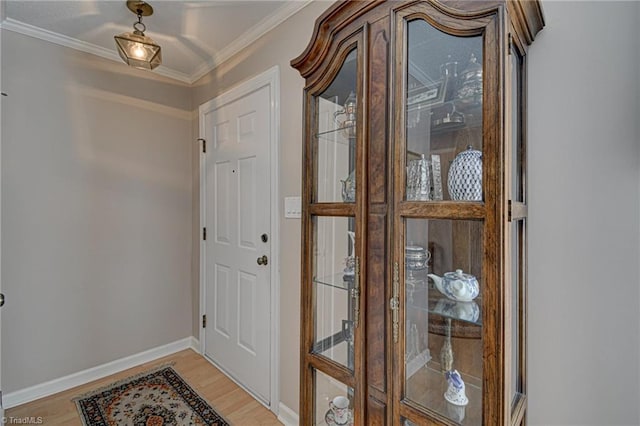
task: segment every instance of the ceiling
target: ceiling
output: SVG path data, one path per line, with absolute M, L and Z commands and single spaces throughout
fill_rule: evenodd
M 308 4 L 312 0 L 196 0 L 186 1 L 164 0 L 148 0 L 154 9 L 154 15 L 142 18 L 147 29 L 145 34 L 155 40 L 162 48 L 163 65 L 153 71 L 191 84 L 219 64 L 251 43 Z M 126 0 L 86 0 L 64 1 L 7 0 L 3 6 L 1 28 L 17 32 L 115 60 L 121 61 L 115 48 L 114 35 L 131 31 L 137 16 L 126 8 Z

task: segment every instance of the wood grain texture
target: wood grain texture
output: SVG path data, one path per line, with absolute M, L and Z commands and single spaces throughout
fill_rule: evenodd
M 368 279 L 366 290 L 367 294 L 367 304 L 366 311 L 367 317 L 366 324 L 367 330 L 366 353 L 367 357 L 366 366 L 367 384 L 382 393 L 387 392 L 386 380 L 387 366 L 385 333 L 386 335 L 386 326 L 387 296 L 384 285 L 387 275 L 387 249 L 386 239 L 387 233 L 387 215 L 369 215 L 367 232 L 369 232 L 367 257 Z
M 389 63 L 388 54 L 388 18 L 377 22 L 372 25 L 370 46 L 371 76 L 369 87 L 369 97 L 372 107 L 369 114 L 369 153 L 368 157 L 369 195 L 369 202 L 378 204 L 387 202 L 387 146 L 388 141 L 387 132 L 387 90 L 388 84 L 387 80 Z
M 366 417 L 366 426 L 383 426 L 387 424 L 386 419 L 386 407 L 385 403 L 379 401 L 369 396 L 368 401 Z
M 291 61 L 291 66 L 297 69 L 303 77 L 307 78 L 312 73 L 319 68 L 321 64 L 326 58 L 332 44 L 334 38 L 337 38 L 339 32 L 344 30 L 347 26 L 363 14 L 374 8 L 384 1 L 378 0 L 365 2 L 361 1 L 354 1 L 336 2 L 316 20 L 311 41 L 303 53 Z
M 5 417 L 23 418 L 28 417 L 42 417 L 43 424 L 49 426 L 78 426 L 82 425 L 76 406 L 72 399 L 86 393 L 169 362 L 176 363 L 171 367 L 202 397 L 220 414 L 233 424 L 237 425 L 258 426 L 281 425 L 276 416 L 250 395 L 238 386 L 203 357 L 190 349 L 175 354 L 107 377 L 33 402 L 9 409 L 5 413 Z

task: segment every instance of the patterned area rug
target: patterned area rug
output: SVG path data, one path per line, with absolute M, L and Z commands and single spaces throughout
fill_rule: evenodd
M 185 382 L 171 367 L 165 366 L 118 382 L 75 399 L 84 426 L 119 426 L 123 425 L 142 426 L 181 426 L 194 425 L 229 426 L 228 422 L 220 415 Z

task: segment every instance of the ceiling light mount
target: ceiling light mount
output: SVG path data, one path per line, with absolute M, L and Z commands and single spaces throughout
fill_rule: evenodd
M 150 16 L 153 14 L 153 10 L 152 6 L 147 3 L 143 1 L 133 0 L 128 0 L 126 5 L 129 10 L 135 14 L 139 16 Z
M 153 69 L 160 65 L 162 61 L 161 54 L 161 48 L 149 37 L 145 36 L 146 27 L 142 22 L 142 16 L 149 16 L 153 14 L 153 8 L 147 3 L 143 1 L 131 0 L 127 0 L 127 7 L 132 13 L 136 14 L 138 21 L 133 24 L 133 33 L 124 33 L 114 37 L 119 54 L 125 63 L 133 67 L 144 69 Z

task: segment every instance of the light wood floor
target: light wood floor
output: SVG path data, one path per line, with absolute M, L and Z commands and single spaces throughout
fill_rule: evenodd
M 241 426 L 264 425 L 264 426 L 281 425 L 276 416 L 228 378 L 203 357 L 192 350 L 188 349 L 175 354 L 69 390 L 39 400 L 6 410 L 5 417 L 23 418 L 28 417 L 42 417 L 44 425 L 82 425 L 77 409 L 72 398 L 105 386 L 111 383 L 128 377 L 164 363 L 175 362 L 173 367 L 187 383 L 219 413 L 225 417 L 232 425 Z

